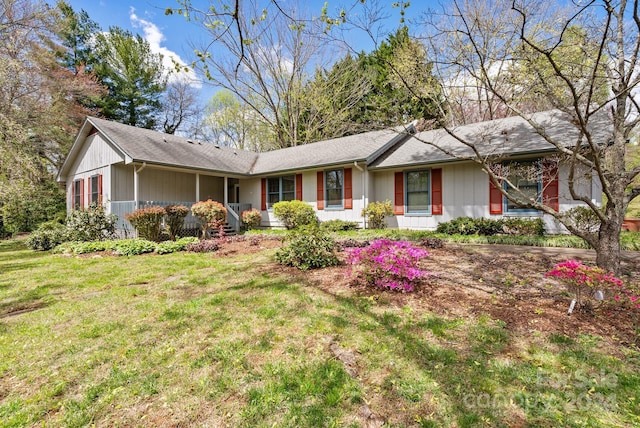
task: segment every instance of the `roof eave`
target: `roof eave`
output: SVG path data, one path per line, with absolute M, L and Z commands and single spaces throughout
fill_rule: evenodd
M 368 170 L 378 170 L 378 171 L 403 168 L 409 168 L 439 164 L 446 164 L 458 162 L 463 162 L 474 161 L 475 157 L 471 156 L 472 157 L 458 158 L 454 157 L 446 159 L 441 159 L 430 161 L 398 164 L 385 166 L 370 166 Z M 517 156 L 526 156 L 538 154 L 545 154 L 557 152 L 557 148 L 546 149 L 525 151 L 509 152 L 500 154 L 500 156 L 512 157 Z

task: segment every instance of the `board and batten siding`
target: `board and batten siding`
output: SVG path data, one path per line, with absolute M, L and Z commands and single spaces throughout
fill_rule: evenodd
M 327 168 L 327 170 L 345 168 L 351 168 L 352 205 L 352 209 L 338 208 L 325 208 L 318 210 L 317 197 L 317 182 L 318 172 L 326 170 L 314 170 L 279 174 L 272 177 L 278 177 L 284 175 L 295 175 L 300 174 L 302 177 L 302 200 L 308 203 L 316 210 L 316 214 L 320 221 L 326 221 L 336 219 L 348 221 L 357 221 L 362 228 L 363 219 L 360 215 L 366 199 L 363 203 L 363 180 L 365 174 L 351 164 L 347 165 Z M 242 203 L 250 203 L 252 207 L 260 210 L 261 206 L 261 194 L 262 190 L 261 178 L 240 180 L 240 198 Z M 282 225 L 276 218 L 271 210 L 261 210 L 262 214 L 262 219 L 261 226 L 266 227 L 282 227 Z
M 70 170 L 69 180 L 72 181 L 76 175 L 95 170 L 113 164 L 124 162 L 125 159 L 117 152 L 98 134 L 94 134 L 87 138 L 76 158 L 76 160 Z
M 139 200 L 144 201 L 193 201 L 195 198 L 196 179 L 195 174 L 175 171 L 163 170 L 147 166 L 146 168 L 139 172 L 138 178 L 139 182 Z
M 200 174 L 199 177 L 200 182 L 199 187 L 200 192 L 199 195 L 199 201 L 204 201 L 209 199 L 223 203 L 224 199 L 224 177 L 219 177 L 211 176 Z M 195 190 L 193 195 L 193 199 L 195 196 Z
M 111 184 L 111 164 L 124 162 L 124 158 L 116 151 L 98 134 L 94 134 L 87 138 L 70 169 L 69 174 L 65 177 L 66 185 L 66 199 L 68 210 L 73 206 L 73 182 L 80 179 L 84 180 L 84 201 L 83 206 L 88 206 L 88 179 L 93 176 L 98 175 L 102 175 L 102 201 L 108 201 L 113 199 L 113 194 Z
M 489 177 L 477 164 L 468 163 L 441 165 L 442 171 L 442 215 L 410 214 L 396 215 L 387 219 L 388 226 L 392 228 L 434 230 L 440 222 L 446 222 L 459 217 L 488 218 L 497 218 L 514 216 L 523 217 L 542 217 L 548 233 L 563 233 L 567 231 L 551 216 L 540 213 L 506 213 L 499 215 L 493 215 L 489 213 Z M 373 196 L 372 201 L 394 200 L 394 172 L 416 170 L 416 167 L 399 170 L 377 171 L 373 173 Z M 586 196 L 597 204 L 601 204 L 601 187 L 597 176 L 586 171 L 582 171 L 576 174 L 576 190 L 578 194 Z M 559 167 L 559 205 L 561 212 L 583 204 L 572 199 L 569 192 L 568 181 L 569 167 L 562 163 Z
M 111 182 L 112 188 L 112 201 L 133 201 L 134 197 L 134 165 L 115 164 L 111 166 L 111 170 L 112 178 Z

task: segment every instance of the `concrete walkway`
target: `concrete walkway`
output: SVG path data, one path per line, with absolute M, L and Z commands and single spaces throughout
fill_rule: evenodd
M 544 247 L 517 245 L 482 244 L 446 243 L 447 246 L 457 245 L 464 248 L 473 248 L 482 251 L 497 251 L 515 254 L 521 254 L 525 253 L 536 254 L 551 256 L 555 256 L 586 260 L 595 260 L 596 256 L 595 250 L 589 249 L 566 248 L 558 247 Z M 640 251 L 621 251 L 621 261 L 631 263 L 640 264 Z

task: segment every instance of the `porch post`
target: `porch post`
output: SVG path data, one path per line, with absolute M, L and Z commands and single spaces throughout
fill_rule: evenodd
M 137 169 L 135 164 L 133 164 L 134 172 L 134 201 L 135 209 L 139 209 L 139 173 L 147 166 L 146 162 L 143 162 L 141 166 Z
M 224 176 L 224 205 L 225 207 L 228 203 L 228 177 L 226 176 Z
M 134 209 L 138 210 L 139 190 L 139 173 L 134 163 Z
M 200 174 L 198 173 L 196 173 L 195 195 L 195 201 L 196 203 L 199 202 L 200 198 L 199 199 L 200 191 Z

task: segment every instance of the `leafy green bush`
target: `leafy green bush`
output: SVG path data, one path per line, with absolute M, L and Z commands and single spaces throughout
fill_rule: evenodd
M 180 236 L 184 227 L 184 220 L 188 214 L 190 209 L 185 206 L 181 205 L 168 205 L 164 208 L 165 210 L 167 219 L 166 223 L 168 230 L 169 235 L 171 240 L 176 240 L 178 236 Z
M 334 239 L 316 227 L 305 227 L 292 232 L 289 238 L 289 244 L 276 252 L 276 261 L 281 264 L 295 267 L 301 270 L 305 270 L 338 265 L 339 261 L 336 254 L 337 245 Z
M 318 221 L 314 210 L 312 206 L 302 201 L 295 200 L 291 201 L 282 201 L 278 202 L 273 205 L 273 212 L 277 219 L 282 222 L 285 227 L 290 230 L 298 228 L 307 225 L 316 225 Z
M 262 218 L 261 212 L 254 208 L 250 210 L 246 210 L 241 213 L 241 217 L 242 223 L 247 230 L 256 229 L 260 225 Z
M 217 230 L 221 228 L 226 221 L 227 211 L 225 207 L 220 203 L 209 199 L 210 200 L 198 202 L 191 207 L 191 210 L 194 216 L 200 220 L 202 228 L 202 237 L 205 238 L 209 229 Z
M 194 252 L 199 253 L 214 252 L 219 249 L 219 244 L 217 240 L 201 240 L 201 241 L 189 244 L 186 247 L 186 251 Z
M 107 215 L 102 205 L 93 203 L 85 209 L 71 211 L 67 217 L 66 223 L 69 230 L 69 240 L 76 241 L 89 241 L 110 239 L 114 237 L 117 219 L 117 216 L 113 214 Z
M 322 229 L 327 231 L 334 232 L 352 230 L 356 230 L 360 224 L 354 221 L 346 221 L 338 219 L 323 221 L 320 225 Z
M 563 213 L 566 220 L 568 221 L 577 228 L 584 231 L 594 233 L 598 231 L 601 223 L 601 221 L 597 214 L 590 208 L 585 206 L 577 206 Z
M 125 239 L 114 241 L 113 248 L 113 252 L 118 255 L 127 256 L 136 255 L 153 252 L 155 251 L 157 244 L 153 242 L 144 239 L 136 238 L 134 239 Z
M 111 240 L 104 240 L 102 241 L 87 241 L 83 242 L 77 241 L 72 241 L 63 243 L 54 248 L 54 252 L 66 254 L 83 254 L 95 252 L 109 251 L 113 249 L 115 241 Z
M 125 219 L 131 223 L 133 227 L 137 230 L 138 236 L 144 239 L 156 242 L 160 241 L 160 236 L 162 221 L 166 213 L 164 208 L 157 206 L 150 206 L 135 210 L 131 213 L 125 215 Z
M 46 251 L 54 248 L 60 244 L 69 240 L 69 231 L 67 227 L 55 221 L 42 223 L 38 229 L 30 234 L 26 241 L 26 245 L 33 250 L 38 251 Z
M 545 231 L 543 222 L 541 218 L 530 219 L 524 218 L 508 218 L 503 220 L 505 234 L 506 233 L 522 236 L 543 236 Z
M 530 219 L 528 218 L 512 218 L 492 219 L 480 218 L 476 219 L 469 217 L 460 217 L 447 222 L 439 223 L 435 232 L 453 235 L 473 235 L 492 236 L 498 234 L 527 235 L 541 236 L 544 235 L 544 224 L 541 218 Z
M 2 195 L 2 201 L 0 205 L 2 220 L 2 226 L 0 229 L 4 229 L 6 234 L 11 234 L 21 232 L 28 232 L 36 230 L 41 223 L 55 219 L 59 212 L 64 211 L 66 203 L 64 194 L 58 185 L 51 179 L 33 189 L 22 189 L 19 193 L 9 192 Z
M 461 217 L 445 222 L 439 223 L 436 229 L 436 233 L 443 233 L 451 235 L 455 234 L 464 235 L 472 235 L 477 233 L 477 227 L 474 219 L 470 217 Z
M 386 228 L 385 217 L 393 215 L 393 211 L 391 201 L 387 200 L 385 202 L 381 202 L 377 201 L 368 204 L 367 207 L 363 209 L 361 215 L 366 218 L 369 229 L 382 229 Z
M 184 237 L 174 241 L 165 241 L 157 244 L 156 249 L 157 254 L 164 254 L 176 252 L 180 251 L 184 251 L 188 245 L 193 244 L 199 242 L 198 238 L 192 237 Z

